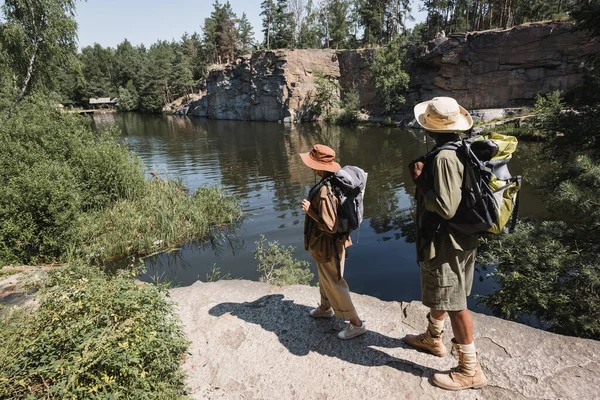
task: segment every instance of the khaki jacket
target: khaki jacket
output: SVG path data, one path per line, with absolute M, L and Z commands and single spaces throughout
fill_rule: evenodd
M 417 233 L 416 240 L 418 261 L 426 261 L 434 258 L 441 247 L 450 247 L 460 251 L 464 251 L 476 249 L 478 245 L 478 236 L 465 234 L 455 231 L 442 221 L 451 219 L 455 215 L 462 198 L 462 185 L 464 169 L 464 165 L 454 150 L 441 150 L 432 160 L 428 161 L 425 167 L 423 179 L 430 183 L 432 189 L 425 196 L 418 189 L 416 194 L 417 210 L 416 220 L 417 226 Z
M 331 188 L 324 184 L 319 191 L 311 200 L 311 209 L 313 209 L 318 217 L 318 221 L 313 220 L 310 216 L 305 215 L 304 237 L 305 249 L 309 251 L 316 262 L 326 263 L 332 260 L 337 254 L 341 256 L 346 248 L 352 244 L 348 233 L 338 239 L 338 227 L 339 225 L 337 215 L 338 200 L 331 192 Z

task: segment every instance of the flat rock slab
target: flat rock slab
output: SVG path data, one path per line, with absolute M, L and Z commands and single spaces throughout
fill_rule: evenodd
M 405 303 L 385 302 L 369 296 L 353 294 L 353 299 L 361 317 L 366 320 L 369 333 L 349 341 L 338 340 L 336 333 L 344 327 L 343 321 L 334 319 L 312 319 L 307 312 L 319 302 L 318 288 L 303 286 L 275 287 L 262 283 L 238 280 L 209 283 L 198 282 L 191 286 L 170 291 L 191 344 L 190 353 L 184 364 L 192 397 L 198 399 L 504 399 L 600 399 L 600 342 L 557 335 L 493 317 L 473 313 L 476 342 L 482 366 L 490 383 L 485 389 L 450 392 L 436 388 L 429 381 L 437 370 L 446 370 L 456 365 L 453 355 L 440 358 L 411 349 L 400 340 L 405 334 L 421 332 L 426 328 L 426 308 L 418 302 Z M 445 338 L 448 346 L 452 335 L 448 320 Z

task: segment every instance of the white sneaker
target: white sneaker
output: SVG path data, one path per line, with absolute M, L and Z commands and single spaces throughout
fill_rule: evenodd
M 363 320 L 362 323 L 360 327 L 356 326 L 349 322 L 347 324 L 345 328 L 345 329 L 338 333 L 338 337 L 341 339 L 345 340 L 353 338 L 359 336 L 363 334 L 367 331 L 365 322 Z
M 310 311 L 310 315 L 315 318 L 331 318 L 335 315 L 333 310 L 331 307 L 327 310 L 323 310 L 319 307 L 315 308 Z

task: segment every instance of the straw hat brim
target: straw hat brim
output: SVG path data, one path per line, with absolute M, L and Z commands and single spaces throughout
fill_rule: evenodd
M 310 157 L 310 153 L 299 153 L 300 156 L 305 165 L 312 169 L 317 170 L 326 171 L 334 173 L 341 169 L 341 165 L 334 161 L 326 163 L 319 162 Z
M 473 124 L 473 119 L 466 109 L 459 105 L 460 113 L 460 117 L 454 124 L 450 125 L 443 129 L 435 128 L 428 126 L 424 118 L 427 107 L 431 100 L 417 104 L 414 108 L 414 113 L 417 123 L 424 129 L 432 132 L 445 133 L 450 133 L 465 132 L 472 128 Z

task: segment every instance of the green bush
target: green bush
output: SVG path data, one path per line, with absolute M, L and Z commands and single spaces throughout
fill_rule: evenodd
M 278 286 L 283 286 L 299 284 L 309 285 L 314 278 L 314 274 L 310 271 L 308 262 L 295 259 L 293 255 L 295 248 L 292 246 L 282 246 L 277 241 L 267 242 L 265 237 L 261 235 L 259 242 L 256 242 L 256 247 L 254 251 L 254 256 L 258 263 L 258 271 L 260 274 L 260 281 L 269 283 Z
M 600 244 L 597 239 L 600 235 L 600 142 L 596 134 L 600 129 L 600 112 L 596 107 L 586 106 L 564 109 L 559 93 L 555 92 L 545 97 L 540 97 L 534 109 L 534 128 L 537 135 L 545 139 L 541 156 L 546 168 L 537 177 L 536 188 L 545 200 L 548 208 L 554 215 L 554 221 L 532 221 L 521 225 L 514 234 L 486 238 L 480 251 L 482 264 L 494 269 L 492 274 L 499 289 L 483 298 L 484 303 L 491 307 L 498 316 L 519 320 L 530 318 L 537 320 L 544 326 L 555 332 L 589 338 L 600 339 Z
M 316 115 L 325 117 L 325 119 L 331 118 L 330 115 L 336 112 L 339 106 L 339 94 L 340 86 L 338 80 L 333 76 L 317 73 L 315 81 L 316 90 L 314 102 L 314 108 Z
M 139 99 L 136 89 L 131 80 L 127 82 L 126 88 L 120 87 L 119 90 L 119 102 L 116 108 L 120 111 L 125 112 L 133 111 L 138 109 L 138 105 Z
M 118 132 L 113 130 L 99 134 L 94 132 L 88 119 L 75 115 L 63 113 L 48 104 L 47 100 L 34 96 L 21 103 L 13 113 L 11 119 L 0 124 L 0 182 L 4 190 L 0 191 L 0 263 L 40 263 L 60 260 L 67 248 L 71 247 L 75 233 L 73 232 L 79 215 L 84 212 L 103 208 L 120 199 L 132 199 L 141 196 L 147 188 L 142 165 L 138 158 L 131 155 L 126 147 L 118 143 Z
M 135 282 L 130 271 L 122 271 L 113 276 L 107 276 L 96 268 L 75 265 L 55 270 L 50 274 L 49 281 L 38 297 L 39 309 L 30 313 L 20 311 L 0 320 L 3 344 L 0 348 L 0 398 L 64 398 L 83 399 L 128 398 L 133 399 L 152 398 L 175 399 L 185 395 L 185 376 L 179 368 L 188 345 L 179 322 L 174 315 L 172 303 L 166 300 L 165 287 Z
M 383 104 L 386 113 L 391 114 L 399 111 L 406 101 L 404 95 L 407 91 L 410 78 L 403 68 L 404 60 L 406 52 L 403 46 L 404 42 L 402 36 L 396 36 L 387 46 L 377 49 L 372 67 L 373 78 L 377 96 Z
M 340 125 L 344 125 L 353 126 L 357 125 L 359 121 L 360 101 L 359 93 L 354 89 L 345 93 L 344 99 L 340 113 L 336 116 L 336 124 Z
M 0 195 L 0 219 L 2 223 L 0 230 L 0 258 L 6 263 L 30 262 L 35 263 L 42 262 L 47 258 L 58 258 L 67 244 L 74 240 L 73 224 L 81 210 L 81 197 L 78 187 L 78 181 L 73 175 L 69 167 L 62 163 L 42 159 L 39 163 L 25 167 L 20 174 L 9 180 Z

